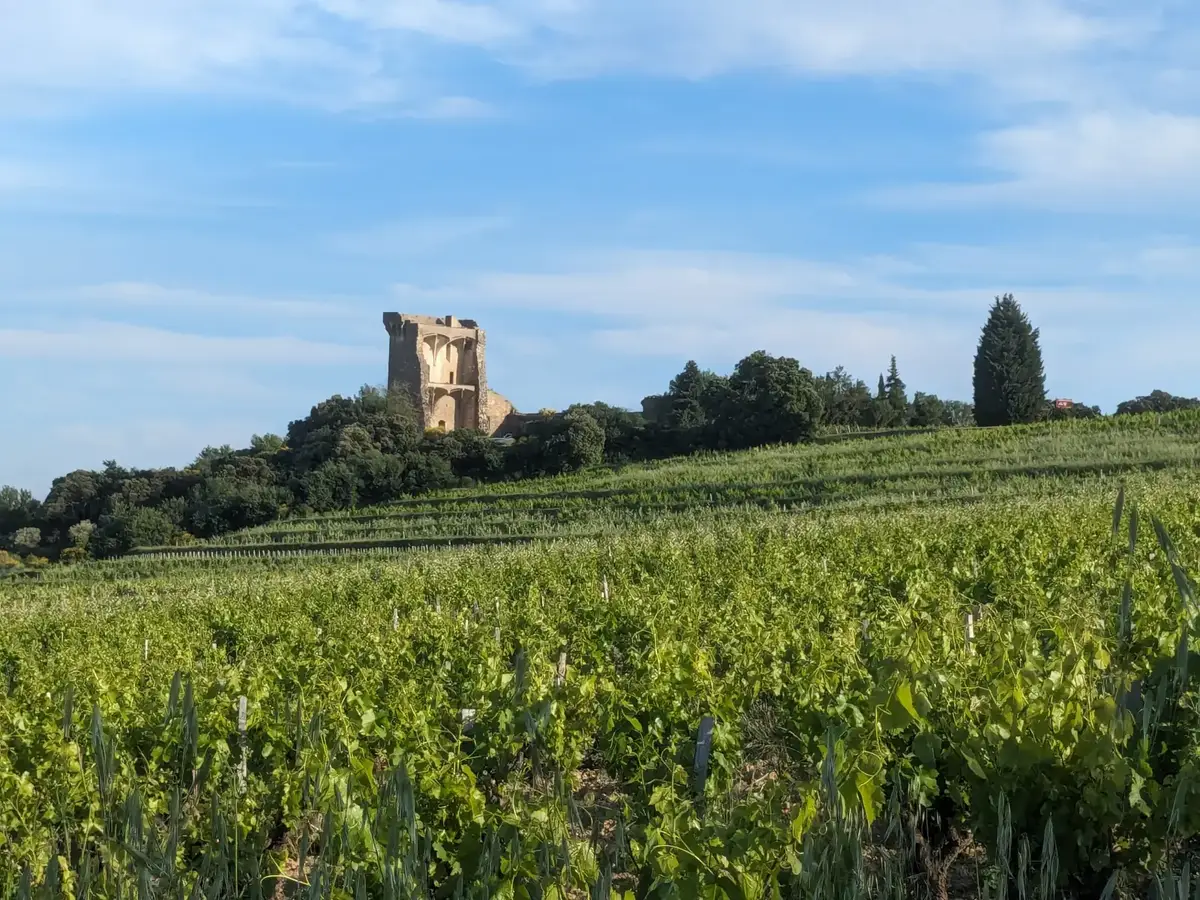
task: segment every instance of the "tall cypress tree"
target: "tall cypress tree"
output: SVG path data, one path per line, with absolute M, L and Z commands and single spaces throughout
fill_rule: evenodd
M 996 298 L 982 332 L 975 359 L 973 380 L 975 419 L 980 426 L 1004 425 L 1032 422 L 1044 416 L 1046 408 L 1045 375 L 1039 343 L 1039 331 L 1032 326 L 1011 293 Z
M 885 384 L 887 401 L 892 412 L 893 424 L 905 424 L 908 417 L 908 401 L 905 384 L 899 374 L 896 358 L 893 354 L 890 360 L 890 364 Z

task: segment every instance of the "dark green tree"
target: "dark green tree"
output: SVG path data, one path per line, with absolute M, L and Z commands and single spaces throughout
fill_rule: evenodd
M 703 426 L 707 420 L 702 400 L 704 374 L 694 360 L 689 360 L 682 371 L 671 381 L 668 392 L 670 399 L 669 423 L 672 427 L 680 429 L 689 429 Z
M 102 518 L 96 533 L 90 542 L 89 548 L 94 555 L 101 557 L 120 555 L 136 547 L 155 547 L 169 545 L 181 531 L 167 508 L 146 507 L 136 508 L 118 504 L 116 509 Z
M 1037 421 L 1046 415 L 1045 375 L 1039 341 L 1039 331 L 1032 326 L 1011 293 L 995 300 L 981 335 L 975 359 L 973 380 L 975 417 L 980 426 L 1007 425 Z
M 800 366 L 797 360 L 786 357 L 774 357 L 760 349 L 740 361 L 728 381 L 728 399 L 718 423 L 719 444 L 733 448 L 808 441 L 814 437 L 822 416 L 822 404 L 811 371 Z
M 489 480 L 500 476 L 505 470 L 505 456 L 503 448 L 482 432 L 466 429 L 458 429 L 445 434 L 436 434 L 423 441 L 429 452 L 448 460 L 456 476 L 476 480 Z
M 1127 415 L 1151 412 L 1158 413 L 1164 413 L 1184 409 L 1200 408 L 1200 399 L 1173 395 L 1163 390 L 1154 390 L 1148 395 L 1140 396 L 1132 400 L 1124 401 L 1119 404 L 1116 411 L 1116 415 Z
M 605 430 L 590 414 L 577 407 L 562 414 L 550 414 L 530 424 L 526 435 L 513 449 L 513 460 L 523 474 L 533 476 L 562 474 L 602 463 L 604 459 L 605 441 Z
M 853 379 L 843 366 L 838 366 L 832 371 L 815 379 L 815 385 L 823 405 L 822 425 L 834 427 L 860 425 L 870 410 L 872 399 L 868 386 L 860 379 Z
M 35 499 L 30 491 L 9 486 L 0 487 L 0 535 L 8 534 L 15 531 L 19 528 L 29 526 L 38 514 L 40 503 Z
M 701 370 L 695 361 L 689 360 L 682 371 L 672 380 L 667 395 L 669 399 L 670 409 L 666 424 L 673 429 L 688 431 L 702 428 L 709 424 L 720 415 L 727 390 L 727 379 L 706 370 Z
M 910 424 L 916 427 L 933 427 L 944 424 L 945 414 L 945 405 L 942 400 L 935 395 L 918 392 L 914 395 L 910 420 Z
M 220 475 L 206 480 L 198 484 L 189 500 L 187 519 L 189 533 L 203 537 L 210 537 L 225 532 L 267 523 L 278 517 L 282 506 L 286 505 L 289 496 L 283 488 L 255 481 L 240 479 L 231 475 Z
M 604 433 L 604 462 L 616 464 L 624 464 L 652 455 L 645 445 L 646 419 L 640 414 L 598 401 L 588 404 L 575 404 L 568 408 L 567 413 L 578 410 L 587 414 L 600 425 Z
M 889 424 L 897 426 L 906 424 L 909 414 L 909 403 L 906 391 L 906 386 L 899 374 L 896 358 L 893 354 L 890 360 L 889 370 L 884 384 L 887 402 L 891 412 Z
M 82 520 L 97 521 L 106 509 L 105 496 L 106 474 L 84 470 L 77 470 L 55 479 L 40 511 L 40 518 L 49 532 L 59 532 L 64 535 L 69 527 Z
M 364 387 L 355 398 L 346 398 L 336 395 L 312 408 L 309 417 L 290 423 L 287 436 L 288 462 L 296 475 L 306 473 L 333 459 L 345 460 L 350 455 L 362 455 L 370 451 L 388 454 L 402 454 L 417 447 L 421 437 L 409 412 L 400 402 L 373 388 Z
M 895 412 L 889 400 L 886 382 L 882 372 L 879 377 L 875 395 L 872 399 L 861 420 L 861 425 L 880 428 L 888 427 L 895 422 Z
M 1074 419 L 1085 419 L 1098 418 L 1103 415 L 1099 407 L 1078 403 L 1073 403 L 1069 406 L 1059 408 L 1054 401 L 1048 399 L 1046 407 L 1046 418 L 1052 421 L 1062 421 Z
M 665 425 L 669 422 L 672 406 L 672 398 L 667 394 L 657 394 L 644 397 L 641 402 L 643 418 L 648 422 L 658 425 Z

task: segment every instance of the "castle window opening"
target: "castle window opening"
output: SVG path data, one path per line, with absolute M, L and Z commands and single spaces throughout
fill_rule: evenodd
M 455 383 L 455 373 L 450 371 L 449 376 L 449 381 L 450 385 Z
M 439 420 L 438 425 L 438 427 L 444 430 L 446 426 L 446 422 L 443 420 Z

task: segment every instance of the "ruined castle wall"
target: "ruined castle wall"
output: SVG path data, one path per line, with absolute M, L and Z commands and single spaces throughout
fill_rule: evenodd
M 459 428 L 476 428 L 488 434 L 494 433 L 500 422 L 512 412 L 512 405 L 500 395 L 492 395 L 487 386 L 486 357 L 486 335 L 473 320 L 459 320 L 452 316 L 436 317 L 384 313 L 384 323 L 390 335 L 388 386 L 390 390 L 406 390 L 412 397 L 423 427 L 436 427 L 443 422 L 448 430 Z M 455 389 L 459 385 L 475 389 Z
M 487 413 L 488 427 L 485 432 L 493 436 L 498 434 L 504 423 L 515 410 L 512 403 L 503 396 L 497 392 L 489 391 L 487 395 Z
M 417 326 L 385 317 L 385 323 L 390 337 L 389 352 L 388 387 L 389 391 L 403 390 L 409 395 L 423 426 L 425 419 L 425 407 L 422 388 L 424 383 L 423 362 L 418 345 L 419 337 Z

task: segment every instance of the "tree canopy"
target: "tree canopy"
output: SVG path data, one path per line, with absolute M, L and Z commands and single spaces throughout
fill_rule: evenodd
M 1012 294 L 996 298 L 982 331 L 975 358 L 973 384 L 976 423 L 983 426 L 1009 425 L 1036 421 L 1046 415 L 1045 376 L 1037 329 L 1033 327 Z

